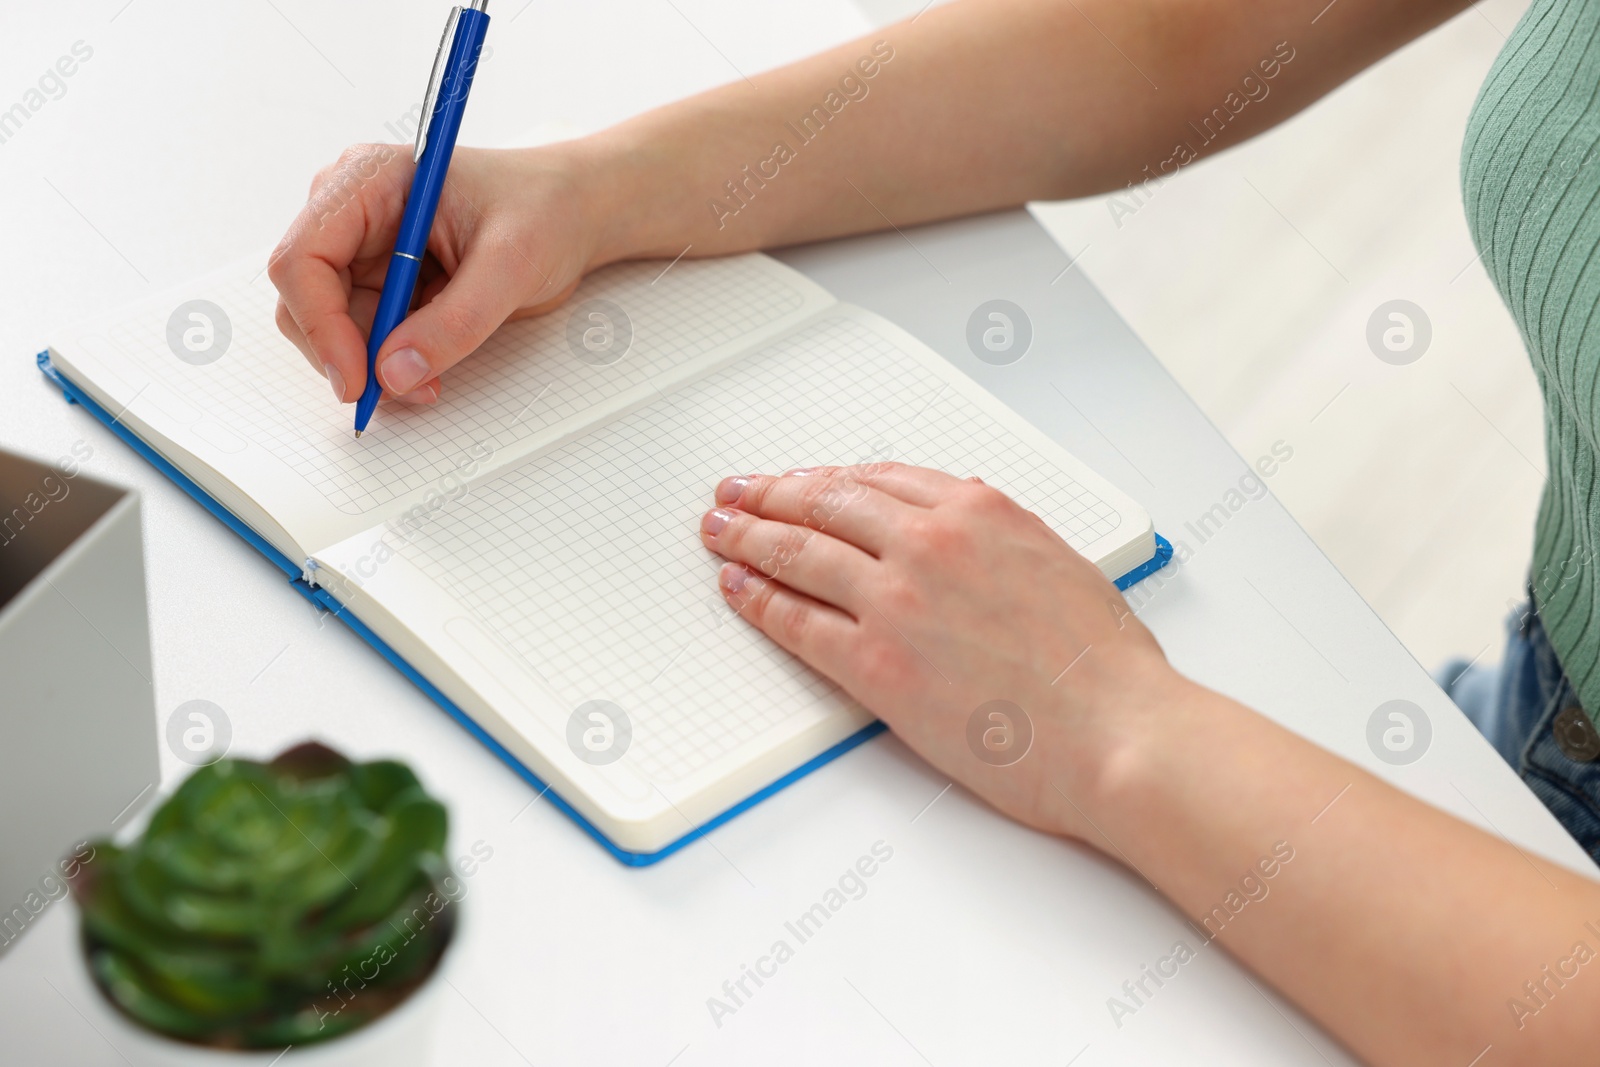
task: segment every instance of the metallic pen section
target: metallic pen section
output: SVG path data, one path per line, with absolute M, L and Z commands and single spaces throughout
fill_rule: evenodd
M 487 14 L 487 8 L 488 0 L 473 0 L 469 5 L 469 10 L 475 11 Z
M 428 134 L 455 33 L 457 29 L 462 8 L 454 6 L 449 13 L 436 56 L 422 105 L 422 111 L 414 149 L 414 163 L 420 161 L 426 147 Z
M 421 258 L 397 250 L 393 254 L 394 256 L 398 256 L 412 260 L 421 263 Z

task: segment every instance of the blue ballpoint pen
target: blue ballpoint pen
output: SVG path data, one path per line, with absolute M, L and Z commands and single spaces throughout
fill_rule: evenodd
M 416 169 L 370 333 L 367 353 L 368 371 L 365 388 L 355 407 L 355 435 L 358 439 L 370 421 L 382 393 L 376 371 L 376 355 L 393 329 L 403 321 L 409 310 L 432 225 L 442 193 L 470 89 L 490 19 L 486 12 L 488 0 L 473 0 L 469 5 L 451 9 L 430 77 L 414 152 Z

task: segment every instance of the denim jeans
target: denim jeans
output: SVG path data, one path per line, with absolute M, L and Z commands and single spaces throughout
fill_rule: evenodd
M 1473 668 L 1457 660 L 1440 669 L 1437 681 L 1593 860 L 1600 864 L 1600 735 L 1584 713 L 1550 643 L 1530 597 L 1528 606 L 1507 620 L 1508 639 L 1502 663 L 1498 669 Z

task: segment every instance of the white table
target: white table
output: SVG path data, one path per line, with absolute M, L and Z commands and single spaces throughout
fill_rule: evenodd
M 456 852 L 480 840 L 494 851 L 471 885 L 435 1053 L 438 1064 L 955 1064 L 1348 1063 L 1336 1045 L 1218 952 L 1207 952 L 1117 1028 L 1105 1001 L 1189 931 L 1180 916 L 1127 872 L 1089 851 L 1007 823 L 883 736 L 786 790 L 675 857 L 644 871 L 621 867 L 341 626 L 324 624 L 278 572 L 40 379 L 30 358 L 77 312 L 141 295 L 271 242 L 291 215 L 309 173 L 354 137 L 374 137 L 417 96 L 439 14 L 434 5 L 322 5 L 286 0 L 229 6 L 112 0 L 92 17 L 39 5 L 5 17 L 0 69 L 41 71 L 82 38 L 95 56 L 0 152 L 6 247 L 31 251 L 0 264 L 0 444 L 53 459 L 84 438 L 96 449 L 88 470 L 143 491 L 158 706 L 163 716 L 186 699 L 211 699 L 231 717 L 235 754 L 267 755 L 311 735 L 359 757 L 399 754 L 452 806 Z M 1161 531 L 1195 551 L 1173 580 L 1134 600 L 1179 667 L 1438 805 L 1579 869 L 1588 861 L 1437 689 L 1272 497 L 1245 503 L 1203 544 L 1187 527 L 1223 499 L 1247 468 L 1067 258 L 1025 213 L 1017 212 L 782 253 L 836 294 L 896 319 L 1149 506 Z M 863 27 L 844 4 L 741 5 L 720 0 L 533 6 L 518 18 L 511 0 L 498 15 L 466 137 L 508 142 L 536 121 L 582 129 L 849 36 Z M 121 1064 L 122 1060 L 48 983 L 65 986 L 74 913 L 57 904 L 0 964 L 0 1050 L 28 1050 L 27 1063 Z M 719 1028 L 706 1006 L 878 840 L 894 849 L 860 900 L 852 901 Z M 1036 331 L 1029 355 L 1009 367 L 980 363 L 964 341 L 970 310 L 994 296 L 1021 304 Z M 1365 741 L 1368 715 L 1393 697 L 1418 703 L 1432 722 L 1432 747 L 1418 763 L 1394 768 L 1377 760 Z M 188 769 L 163 751 L 166 788 Z

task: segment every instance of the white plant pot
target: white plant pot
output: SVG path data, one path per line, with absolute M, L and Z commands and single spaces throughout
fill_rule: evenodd
M 402 1003 L 366 1027 L 324 1042 L 282 1050 L 240 1052 L 205 1048 L 168 1039 L 134 1023 L 111 1004 L 96 987 L 80 954 L 71 973 L 74 988 L 62 991 L 126 1061 L 136 1067 L 429 1067 L 433 1062 L 434 1039 L 448 968 L 457 954 L 453 946 L 461 936 L 461 917 L 458 913 L 455 934 L 430 978 Z

